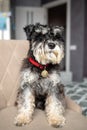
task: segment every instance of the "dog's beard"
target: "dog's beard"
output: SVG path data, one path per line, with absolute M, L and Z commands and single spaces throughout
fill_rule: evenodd
M 59 64 L 63 58 L 64 56 L 64 51 L 62 46 L 59 47 L 57 44 L 56 47 L 53 49 L 49 49 L 48 45 L 44 45 L 43 43 L 39 43 L 35 48 L 33 46 L 33 54 L 36 60 L 37 61 L 42 64 L 45 65 L 50 63 L 55 64 Z

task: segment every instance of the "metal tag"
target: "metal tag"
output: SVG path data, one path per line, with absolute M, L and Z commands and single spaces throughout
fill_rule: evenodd
M 41 72 L 41 76 L 45 78 L 48 77 L 48 71 L 46 70 L 44 70 Z

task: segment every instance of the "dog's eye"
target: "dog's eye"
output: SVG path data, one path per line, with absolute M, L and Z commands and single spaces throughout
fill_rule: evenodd
M 59 35 L 61 34 L 56 34 L 55 38 L 60 41 L 64 42 L 64 40 L 63 36 Z
M 37 35 L 35 39 L 35 40 L 39 42 L 43 41 L 43 37 L 39 35 Z
M 43 41 L 43 38 L 41 37 L 40 36 L 39 41 Z

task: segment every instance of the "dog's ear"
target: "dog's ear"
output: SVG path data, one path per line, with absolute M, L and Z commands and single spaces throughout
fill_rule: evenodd
M 29 25 L 25 27 L 24 26 L 24 30 L 26 34 L 27 38 L 27 40 L 31 41 L 32 40 L 32 36 L 34 31 L 34 25 Z
M 61 35 L 64 33 L 64 27 L 62 26 L 59 27 Z
M 54 27 L 53 28 L 53 32 L 56 36 L 58 34 L 62 35 L 64 31 L 64 27 L 62 26 L 56 26 Z
M 64 27 L 62 26 L 56 26 L 53 28 L 53 32 L 57 39 L 58 39 L 64 42 Z

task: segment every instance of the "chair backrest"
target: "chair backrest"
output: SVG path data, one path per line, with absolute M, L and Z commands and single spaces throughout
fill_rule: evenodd
M 16 90 L 18 89 L 20 76 L 20 66 L 21 68 L 22 61 L 27 54 L 29 47 L 29 42 L 25 40 L 10 40 L 6 41 L 2 40 L 0 42 L 0 108 L 3 108 L 4 107 L 13 105 L 15 101 L 17 91 Z

